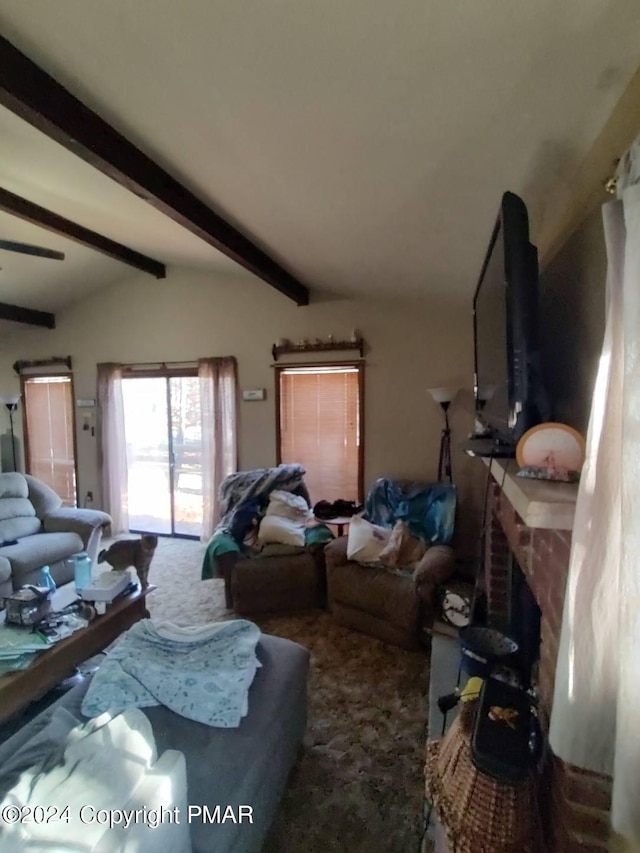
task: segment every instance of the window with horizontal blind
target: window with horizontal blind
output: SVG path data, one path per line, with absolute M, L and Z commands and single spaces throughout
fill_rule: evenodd
M 77 501 L 76 486 L 76 469 L 73 391 L 72 379 L 69 375 L 23 376 L 22 386 L 24 399 L 26 471 L 49 485 L 60 497 L 65 506 L 75 506 Z
M 277 367 L 277 403 L 278 463 L 300 463 L 306 470 L 306 481 L 313 504 L 322 500 L 333 501 L 339 499 L 360 501 L 363 493 L 363 390 L 364 367 L 361 363 L 336 365 Z

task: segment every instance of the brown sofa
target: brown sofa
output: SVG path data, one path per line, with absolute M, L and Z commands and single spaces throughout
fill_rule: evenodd
M 400 572 L 381 567 L 365 566 L 347 558 L 347 537 L 343 536 L 326 545 L 325 552 L 328 606 L 334 618 L 342 625 L 376 637 L 386 642 L 410 649 L 418 647 L 423 626 L 432 623 L 435 613 L 437 587 L 452 575 L 455 565 L 454 550 L 447 546 L 432 546 L 413 571 Z

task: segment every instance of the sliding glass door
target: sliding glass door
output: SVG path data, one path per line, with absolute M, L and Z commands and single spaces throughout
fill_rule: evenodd
M 129 525 L 132 531 L 167 535 L 197 537 L 201 536 L 203 513 L 199 378 L 194 375 L 147 375 L 122 379 L 128 471 Z

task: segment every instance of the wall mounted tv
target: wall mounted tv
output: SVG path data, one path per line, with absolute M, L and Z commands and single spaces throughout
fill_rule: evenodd
M 490 454 L 511 455 L 519 438 L 527 429 L 548 418 L 547 404 L 541 378 L 538 332 L 538 271 L 537 248 L 529 242 L 529 226 L 527 210 L 521 198 L 507 191 L 503 196 L 480 275 L 473 302 L 475 365 L 475 381 L 476 419 Z

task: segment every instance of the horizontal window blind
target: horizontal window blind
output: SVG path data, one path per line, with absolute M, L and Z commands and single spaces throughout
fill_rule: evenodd
M 46 483 L 61 497 L 64 505 L 76 506 L 76 488 L 73 422 L 73 400 L 71 379 L 67 377 L 37 377 L 24 380 L 25 411 L 28 442 L 27 466 L 29 473 Z
M 360 449 L 362 438 L 362 427 L 360 420 L 361 367 L 353 366 L 285 368 L 279 371 L 280 393 L 279 420 L 280 462 L 301 463 L 306 470 L 306 480 L 313 504 L 322 499 L 332 501 L 341 498 L 354 501 L 359 499 L 360 468 Z

